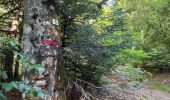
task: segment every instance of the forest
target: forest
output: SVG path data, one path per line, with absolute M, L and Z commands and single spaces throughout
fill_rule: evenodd
M 0 100 L 170 100 L 170 0 L 0 0 Z

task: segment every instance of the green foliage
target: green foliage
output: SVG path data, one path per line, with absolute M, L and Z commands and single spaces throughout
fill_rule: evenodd
M 78 28 L 79 29 L 75 28 L 76 31 L 73 31 L 72 34 L 68 34 L 72 37 L 68 39 L 69 43 L 69 45 L 64 48 L 64 57 L 66 61 L 66 67 L 68 72 L 67 72 L 66 76 L 73 79 L 76 78 L 80 78 L 80 79 L 96 83 L 99 81 L 101 76 L 107 74 L 112 68 L 115 62 L 111 59 L 115 56 L 116 52 L 120 51 L 123 48 L 132 46 L 131 45 L 131 41 L 129 41 L 130 35 L 130 33 L 125 30 L 124 21 L 124 17 L 123 13 L 121 9 L 111 9 L 113 8 L 106 6 L 104 6 L 100 9 L 98 9 L 98 16 L 93 17 L 89 16 L 86 19 L 80 20 L 84 23 L 74 23 L 73 27 L 73 29 L 75 24 Z M 88 11 L 86 12 L 93 15 L 93 12 Z M 81 17 L 85 17 L 82 13 Z M 93 4 L 94 8 L 97 5 Z M 68 33 L 72 33 L 71 32 L 72 31 L 66 30 L 69 31 Z M 78 21 L 76 18 L 74 22 Z
M 0 93 L 0 99 L 5 100 L 7 100 L 6 96 L 4 94 Z
M 3 80 L 1 79 L 6 80 L 8 77 L 5 71 L 0 71 L 0 80 Z
M 122 65 L 128 64 L 132 64 L 134 66 L 139 67 L 141 67 L 139 66 L 143 64 L 143 60 L 149 56 L 142 50 L 128 49 L 123 49 L 122 51 L 118 53 L 114 59 L 115 61 L 119 61 L 118 65 L 119 64 L 123 64 Z
M 11 50 L 15 53 L 14 54 L 16 61 L 20 61 L 18 62 L 23 63 L 26 65 L 28 73 L 29 72 L 31 71 L 34 70 L 39 73 L 41 74 L 42 73 L 45 71 L 45 68 L 42 67 L 42 65 L 35 64 L 35 60 L 26 56 L 25 54 L 21 53 L 18 52 L 18 46 L 19 44 L 16 39 L 12 38 L 2 34 L 0 34 L 0 55 L 1 53 L 0 58 L 6 57 L 5 56 L 4 54 L 3 56 L 3 50 Z M 41 89 L 42 88 L 35 88 L 31 86 L 27 83 L 21 82 L 15 82 L 14 81 L 6 83 L 0 82 L 1 87 L 6 91 L 9 91 L 14 88 L 20 90 L 22 92 L 27 93 L 25 94 L 30 94 L 36 97 L 39 96 L 43 98 L 44 98 L 45 95 Z M 6 73 L 6 72 L 1 70 L 0 73 L 0 80 L 6 80 L 8 77 Z M 4 100 L 5 100 L 6 97 L 1 93 L 0 96 L 0 98 L 4 98 Z M 0 59 L 2 60 L 4 59 Z
M 13 89 L 14 88 L 20 90 L 20 91 L 25 93 L 26 94 L 30 94 L 36 97 L 39 96 L 42 98 L 46 97 L 45 96 L 45 92 L 44 94 L 42 90 L 41 89 L 41 88 L 36 87 L 32 87 L 32 86 L 22 82 L 15 82 L 13 81 L 9 83 L 1 83 L 2 89 L 6 90 L 4 91 L 9 91 Z
M 146 53 L 148 54 L 148 59 L 147 57 L 144 61 L 144 66 L 147 66 L 155 68 L 158 67 L 158 68 L 163 67 L 169 67 L 170 65 L 170 57 L 169 50 L 168 50 L 165 48 L 153 48 L 150 52 Z
M 6 35 L 2 34 L 0 34 L 0 50 L 3 49 L 17 50 L 18 48 L 19 43 L 18 42 L 15 38 L 12 38 Z
M 39 72 L 40 73 L 42 73 L 45 69 L 41 66 L 43 65 L 35 64 L 35 60 L 32 58 L 27 57 L 25 54 L 21 53 L 18 52 L 18 46 L 19 44 L 16 39 L 12 38 L 2 34 L 0 34 L 0 58 L 4 57 L 5 55 L 2 54 L 3 50 L 7 50 L 5 49 L 12 50 L 14 52 L 16 59 L 17 60 L 21 63 L 23 63 L 27 66 L 27 70 L 29 71 L 31 70 L 35 70 Z
M 169 0 L 149 0 L 151 1 L 145 0 L 142 1 L 138 0 L 134 1 L 130 0 L 121 0 L 117 2 L 117 6 L 122 8 L 126 16 L 126 25 L 128 29 L 129 32 L 131 32 L 132 38 L 131 36 L 133 46 L 133 50 L 129 50 L 127 54 L 123 53 L 119 54 L 122 62 L 128 62 L 133 63 L 136 67 L 136 64 L 143 67 L 166 67 L 170 66 L 169 63 L 169 56 L 168 58 L 169 52 L 169 36 L 170 31 L 169 29 L 170 25 L 169 23 L 170 17 L 169 10 L 170 4 Z M 136 53 L 134 52 L 131 51 L 137 51 Z M 127 57 L 129 61 L 126 60 Z M 142 51 L 141 53 L 140 55 L 140 51 Z
M 4 89 L 6 91 L 10 91 L 13 87 L 14 86 L 10 83 L 1 83 L 2 87 L 2 89 Z
M 25 94 L 29 94 L 35 96 L 35 97 L 40 96 L 42 98 L 44 98 L 46 94 L 40 89 L 42 88 L 36 87 L 31 87 L 33 86 L 26 84 L 28 83 L 18 82 L 11 82 L 11 83 L 13 86 L 14 87 L 19 90 L 25 93 Z
M 33 58 L 29 57 L 26 55 L 22 53 L 15 52 L 15 55 L 18 57 L 16 58 L 20 63 L 24 63 L 24 64 L 26 67 L 28 72 L 32 70 L 34 70 L 41 74 L 42 73 L 46 70 L 45 69 L 41 64 L 36 64 L 36 62 Z
M 15 82 L 14 81 L 6 83 L 0 82 L 1 88 L 5 90 L 5 91 L 9 91 L 13 89 L 14 88 L 20 90 L 22 92 L 27 93 L 25 94 L 30 94 L 36 97 L 38 96 L 42 98 L 44 98 L 46 94 L 41 90 L 41 88 L 36 87 L 36 88 L 31 86 L 31 85 L 26 84 L 28 83 L 20 82 L 15 81 L 17 82 Z M 4 73 L 6 72 L 1 72 L 0 77 L 5 77 L 6 79 L 7 75 Z M 1 92 L 0 94 L 0 98 L 3 98 L 3 100 L 6 100 L 6 98 Z
M 42 88 L 34 87 L 33 87 L 27 83 L 21 82 L 19 82 L 15 81 L 17 82 L 12 81 L 12 82 L 5 83 L 1 82 L 0 83 L 1 88 L 5 90 L 5 91 L 9 91 L 13 89 L 14 88 L 20 90 L 20 91 L 25 93 L 26 94 L 30 94 L 34 96 L 34 97 L 38 97 L 38 96 L 42 98 L 44 98 L 46 94 L 40 89 Z M 5 72 L 1 71 L 0 72 L 0 77 L 4 78 L 2 79 L 7 79 L 7 76 Z M 1 92 L 0 94 L 0 98 L 3 98 L 3 100 L 6 100 L 6 98 Z
M 148 82 L 148 78 L 150 74 L 143 69 L 141 68 L 136 68 L 129 64 L 127 64 L 124 66 L 117 67 L 119 68 L 119 72 L 122 73 L 120 74 L 124 76 L 128 79 L 129 83 L 129 84 L 132 88 L 137 89 L 141 87 L 142 85 L 147 83 Z

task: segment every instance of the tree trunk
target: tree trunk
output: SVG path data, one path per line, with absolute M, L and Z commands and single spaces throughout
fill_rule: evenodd
M 41 64 L 45 69 L 45 73 L 44 71 L 41 75 L 37 73 L 33 73 L 33 71 L 29 77 L 25 76 L 23 76 L 23 80 L 29 80 L 31 85 L 35 87 L 41 87 L 45 92 L 48 96 L 43 100 L 65 100 L 64 90 L 62 86 L 63 82 L 63 74 L 64 76 L 63 67 L 63 60 L 61 52 L 61 37 L 59 18 L 55 11 L 55 0 L 24 0 L 24 19 L 23 26 L 24 24 L 23 33 L 23 47 L 24 53 L 28 55 L 31 58 L 35 60 L 36 64 Z M 27 66 L 24 66 L 24 73 L 28 73 L 26 71 Z

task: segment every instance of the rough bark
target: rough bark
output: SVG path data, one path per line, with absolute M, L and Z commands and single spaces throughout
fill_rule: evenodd
M 62 60 L 61 47 L 61 34 L 59 26 L 57 21 L 59 20 L 58 16 L 55 11 L 55 1 L 53 0 L 24 0 L 24 17 L 23 28 L 24 26 L 23 33 L 23 47 L 24 53 L 28 55 L 28 56 L 36 61 L 36 64 L 42 64 L 42 65 L 46 70 L 41 75 L 37 73 L 33 73 L 33 71 L 29 77 L 25 76 L 23 76 L 23 80 L 29 80 L 31 85 L 35 87 L 41 87 L 45 92 L 48 96 L 43 99 L 46 100 L 65 100 L 65 97 L 62 85 L 63 75 L 64 73 L 62 72 L 63 66 L 60 66 L 63 64 L 59 64 L 64 60 Z M 24 73 L 28 73 L 26 71 L 27 66 L 24 66 L 24 70 L 23 68 Z

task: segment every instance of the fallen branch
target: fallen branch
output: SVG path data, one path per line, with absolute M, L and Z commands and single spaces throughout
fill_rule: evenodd
M 80 100 L 98 100 L 97 98 L 93 96 L 88 92 L 83 89 L 81 85 L 80 85 L 75 82 L 72 82 L 75 84 L 76 88 L 81 90 L 82 94 L 82 97 L 81 95 Z M 93 99 L 91 99 L 91 98 L 92 98 Z

